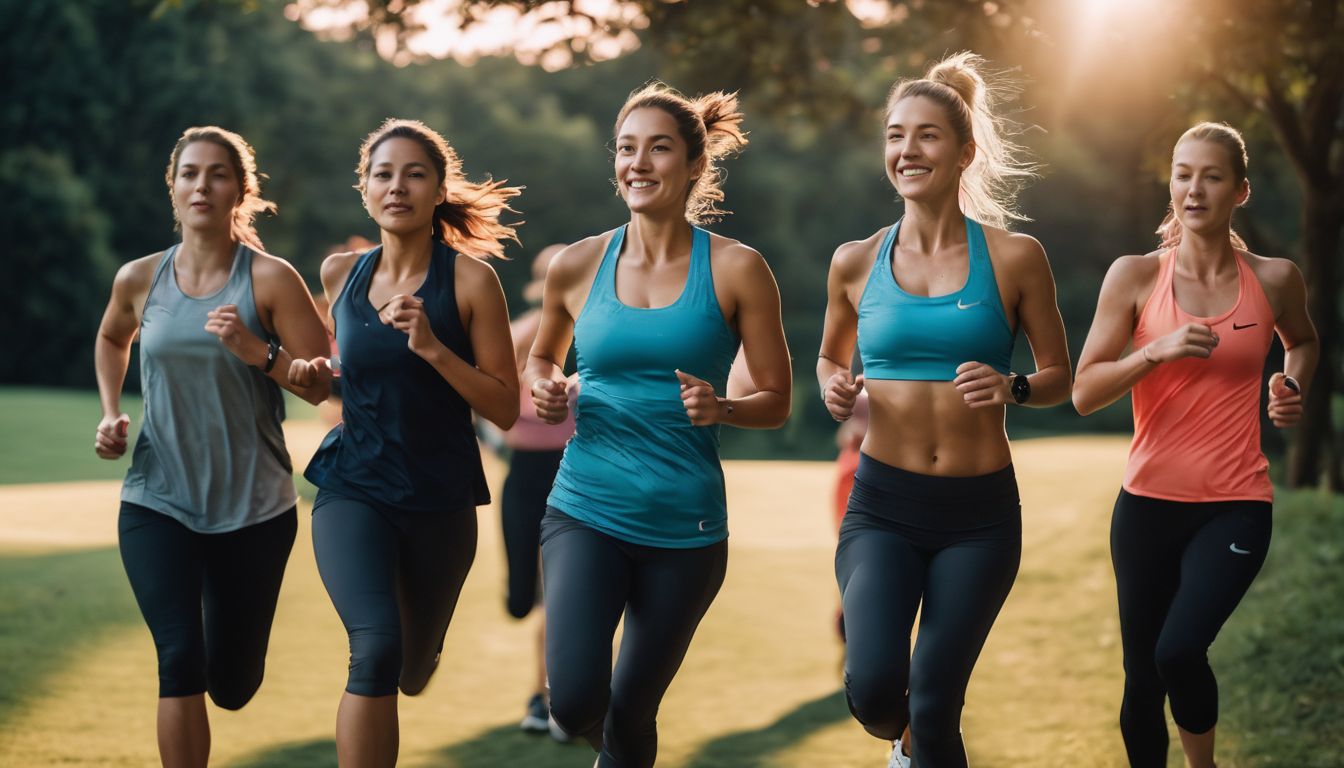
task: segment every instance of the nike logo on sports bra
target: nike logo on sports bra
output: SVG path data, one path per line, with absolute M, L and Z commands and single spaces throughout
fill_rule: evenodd
M 1231 552 L 1243 555 L 1251 553 L 1247 550 L 1239 549 L 1233 541 L 1229 547 Z
M 1240 330 L 1258 325 L 1259 324 L 1255 322 L 1243 325 L 1237 325 L 1235 321 L 1232 326 L 1234 330 Z
M 961 299 L 958 299 L 956 306 L 959 310 L 963 310 L 971 308 L 980 305 L 983 301 L 977 301 L 973 303 L 967 304 L 963 304 Z

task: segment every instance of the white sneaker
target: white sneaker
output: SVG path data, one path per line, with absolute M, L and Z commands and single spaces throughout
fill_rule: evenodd
M 552 739 L 557 742 L 562 744 L 571 742 L 573 737 L 559 725 L 552 715 L 548 717 L 547 726 Z
M 900 738 L 893 741 L 893 746 L 889 761 L 887 768 L 911 768 L 912 764 L 910 757 L 904 754 Z

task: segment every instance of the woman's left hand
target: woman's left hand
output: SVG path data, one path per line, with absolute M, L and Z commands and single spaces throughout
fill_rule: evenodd
M 1267 410 L 1268 415 L 1275 427 L 1284 428 L 1294 426 L 1300 421 L 1303 410 L 1302 399 L 1299 389 L 1289 385 L 1287 376 L 1281 372 L 1277 372 L 1270 377 L 1268 389 L 1270 397 Z
M 427 315 L 424 310 L 423 299 L 410 295 L 400 294 L 393 297 L 379 314 L 382 322 L 408 334 L 408 349 L 425 358 L 440 344 L 430 327 Z
M 204 329 L 218 337 L 225 348 L 245 363 L 258 368 L 265 367 L 268 344 L 253 333 L 242 321 L 239 315 L 237 305 L 227 304 L 210 311 Z
M 958 366 L 953 384 L 969 407 L 976 408 L 1013 403 L 1010 387 L 1011 382 L 1008 376 L 1000 374 L 989 365 L 973 361 L 969 361 Z
M 691 423 L 696 426 L 706 426 L 718 423 L 721 419 L 721 405 L 711 384 L 703 380 L 676 369 L 676 375 L 680 383 L 682 401 Z

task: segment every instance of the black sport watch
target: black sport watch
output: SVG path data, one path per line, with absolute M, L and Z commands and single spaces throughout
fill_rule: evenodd
M 1021 405 L 1026 404 L 1030 398 L 1031 394 L 1031 387 L 1027 375 L 1012 373 L 1012 380 L 1010 386 L 1010 390 L 1015 403 Z

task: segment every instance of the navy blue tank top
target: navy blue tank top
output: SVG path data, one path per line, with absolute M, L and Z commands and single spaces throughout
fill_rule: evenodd
M 332 309 L 341 356 L 342 420 L 326 437 L 304 473 L 306 478 L 320 489 L 399 509 L 429 511 L 457 511 L 489 503 L 490 497 L 474 432 L 470 406 L 433 366 L 409 349 L 405 333 L 381 322 L 368 297 L 369 284 L 382 252 L 381 246 L 359 257 Z M 442 344 L 473 366 L 474 355 L 456 303 L 454 273 L 457 252 L 436 241 L 424 282 L 414 295 L 422 299 L 431 330 Z

